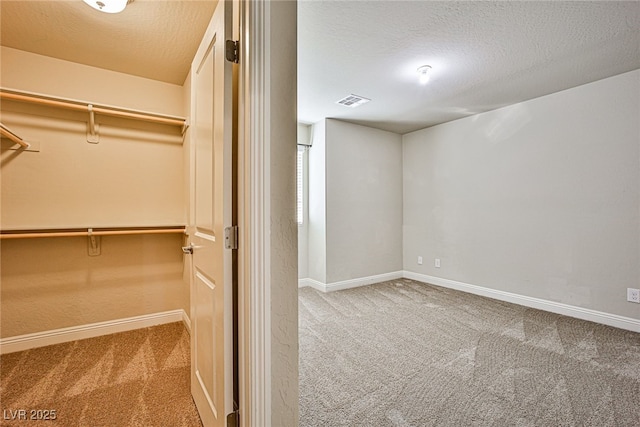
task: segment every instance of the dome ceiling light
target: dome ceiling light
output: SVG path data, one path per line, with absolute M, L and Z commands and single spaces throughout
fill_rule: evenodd
M 134 0 L 82 0 L 87 4 L 93 8 L 102 12 L 109 13 L 113 13 L 111 14 L 122 12 L 128 4 Z
M 417 70 L 419 74 L 419 82 L 422 86 L 428 83 L 430 79 L 430 76 L 432 68 L 430 65 L 424 65 L 420 67 Z

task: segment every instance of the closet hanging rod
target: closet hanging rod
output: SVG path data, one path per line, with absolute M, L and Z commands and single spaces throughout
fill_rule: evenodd
M 4 137 L 5 137 L 25 148 L 29 148 L 30 144 L 26 142 L 21 138 L 1 123 L 0 124 L 0 134 Z
M 123 118 L 133 119 L 175 126 L 179 126 L 183 128 L 186 126 L 186 119 L 178 117 L 129 109 L 96 104 L 88 102 L 72 100 L 10 89 L 4 88 L 0 88 L 0 99 L 31 103 L 48 106 L 78 111 L 87 112 L 93 111 L 94 113 Z
M 22 230 L 0 231 L 0 239 L 40 238 L 49 237 L 105 236 L 122 235 L 159 234 L 172 234 L 185 233 L 185 226 L 177 226 L 173 227 L 141 228 L 99 228 L 77 229 L 51 230 Z

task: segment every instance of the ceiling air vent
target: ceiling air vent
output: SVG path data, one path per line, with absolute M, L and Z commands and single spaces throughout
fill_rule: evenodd
M 370 101 L 370 99 L 360 96 L 352 94 L 348 96 L 336 102 L 336 103 L 347 107 L 354 108 Z

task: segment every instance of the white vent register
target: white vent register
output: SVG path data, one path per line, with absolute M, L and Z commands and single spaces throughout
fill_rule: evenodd
M 370 99 L 360 96 L 352 94 L 350 95 L 337 101 L 336 103 L 347 107 L 354 108 L 366 103 L 370 101 Z

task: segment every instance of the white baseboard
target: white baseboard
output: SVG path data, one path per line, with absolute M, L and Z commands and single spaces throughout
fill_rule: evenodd
M 190 330 L 190 320 L 183 309 L 169 311 L 114 320 L 58 329 L 22 335 L 0 339 L 0 354 L 5 354 L 56 344 L 138 329 L 158 325 L 182 321 Z
M 399 279 L 403 277 L 403 271 L 396 271 L 377 275 L 358 278 L 335 282 L 326 284 L 309 278 L 299 279 L 298 284 L 299 287 L 306 287 L 308 286 L 322 292 L 328 292 L 353 288 L 391 280 Z
M 636 319 L 565 304 L 488 288 L 447 279 L 425 275 L 408 271 L 404 271 L 404 277 L 410 279 L 452 289 L 458 290 L 524 306 L 538 309 L 611 326 L 635 332 L 640 332 L 640 319 Z
M 306 287 L 311 287 L 319 291 L 326 292 L 327 292 L 326 288 L 326 284 L 323 283 L 309 278 L 298 279 L 298 286 L 299 288 Z
M 191 324 L 189 316 L 184 310 L 180 310 L 182 311 L 182 321 L 190 335 L 191 333 Z
M 326 292 L 348 289 L 368 285 L 385 281 L 399 279 L 403 277 L 403 271 L 397 271 L 393 272 L 359 278 L 352 279 L 336 282 L 325 284 Z
M 556 302 L 493 289 L 489 288 L 408 271 L 398 271 L 389 273 L 337 282 L 327 284 L 308 278 L 298 280 L 299 287 L 308 286 L 322 292 L 328 292 L 352 288 L 400 278 L 407 278 L 434 285 L 470 293 L 490 298 L 580 319 L 590 321 L 640 333 L 640 320 Z

